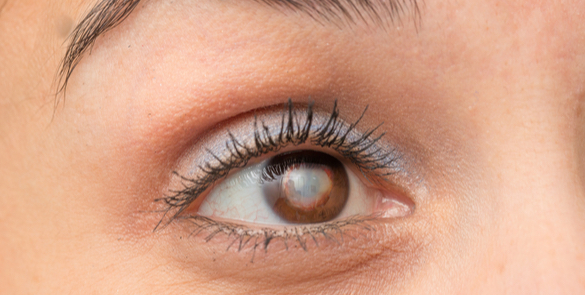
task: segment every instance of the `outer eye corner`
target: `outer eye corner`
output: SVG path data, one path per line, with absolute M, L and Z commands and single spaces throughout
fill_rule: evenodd
M 413 214 L 416 208 L 416 204 L 409 198 L 405 196 L 395 192 L 384 191 L 386 192 L 377 192 L 375 199 L 375 207 L 374 211 L 378 213 L 381 218 L 397 218 L 406 217 Z

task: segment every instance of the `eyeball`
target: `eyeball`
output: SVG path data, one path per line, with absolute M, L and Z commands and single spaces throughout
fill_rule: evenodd
M 222 220 L 241 221 L 252 224 L 271 225 L 316 224 L 352 216 L 373 214 L 378 208 L 391 212 L 390 217 L 397 217 L 411 213 L 410 207 L 400 203 L 399 199 L 389 199 L 379 190 L 370 188 L 338 159 L 326 153 L 312 150 L 297 151 L 282 153 L 262 162 L 247 167 L 231 174 L 208 193 L 197 210 L 198 215 Z
M 347 173 L 342 163 L 334 157 L 324 153 L 313 151 L 301 151 L 297 152 L 285 153 L 274 157 L 264 166 L 263 189 L 263 194 L 270 206 L 282 219 L 292 223 L 315 223 L 328 221 L 336 217 L 344 207 L 349 195 L 349 183 Z

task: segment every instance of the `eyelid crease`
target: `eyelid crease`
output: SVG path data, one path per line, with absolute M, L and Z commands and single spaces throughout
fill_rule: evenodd
M 320 119 L 314 116 L 313 106 L 315 102 L 309 102 L 306 111 L 306 117 L 304 122 L 300 121 L 291 99 L 289 99 L 280 118 L 280 126 L 276 135 L 272 134 L 270 128 L 262 121 L 260 130 L 257 115 L 254 119 L 253 148 L 242 142 L 230 131 L 227 132 L 229 138 L 225 143 L 226 156 L 218 155 L 209 149 L 205 149 L 211 160 L 198 167 L 203 176 L 193 178 L 185 177 L 174 170 L 173 174 L 179 176 L 183 190 L 172 190 L 170 195 L 155 200 L 155 202 L 163 201 L 167 207 L 155 230 L 161 225 L 164 219 L 168 217 L 170 222 L 176 218 L 217 181 L 227 176 L 231 170 L 245 167 L 251 159 L 255 159 L 267 153 L 276 152 L 289 145 L 296 146 L 307 142 L 320 147 L 331 148 L 350 161 L 358 168 L 365 178 L 371 181 L 371 176 L 382 179 L 399 171 L 399 156 L 395 149 L 385 150 L 377 145 L 385 133 L 373 138 L 373 133 L 377 131 L 381 124 L 362 133 L 356 132 L 356 126 L 363 118 L 367 110 L 367 106 L 358 119 L 353 124 L 348 124 L 339 118 L 339 113 L 336 100 L 329 117 L 319 125 L 314 123 Z

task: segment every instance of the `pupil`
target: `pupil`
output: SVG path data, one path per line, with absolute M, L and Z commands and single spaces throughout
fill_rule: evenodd
M 342 210 L 348 198 L 349 186 L 347 174 L 342 163 L 334 157 L 324 153 L 307 150 L 281 154 L 272 158 L 263 169 L 262 181 L 264 197 L 278 215 L 287 221 L 295 223 L 311 223 L 324 222 L 335 218 Z

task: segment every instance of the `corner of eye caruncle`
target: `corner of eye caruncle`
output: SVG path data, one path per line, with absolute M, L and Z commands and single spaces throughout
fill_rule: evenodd
M 385 192 L 380 190 L 376 190 L 375 195 L 375 211 L 377 215 L 382 218 L 396 218 L 405 217 L 409 216 L 413 214 L 415 210 L 415 203 L 407 197 L 401 195 L 397 193 L 389 192 Z

